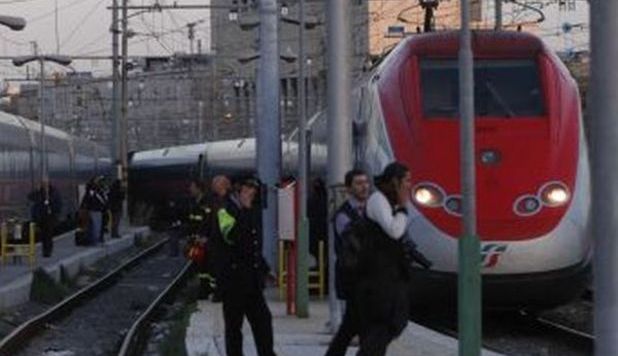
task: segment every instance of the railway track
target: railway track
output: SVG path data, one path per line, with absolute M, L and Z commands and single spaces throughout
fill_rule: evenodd
M 589 355 L 593 353 L 594 345 L 594 336 L 584 331 L 574 328 L 566 323 L 548 317 L 522 312 L 516 313 L 511 312 L 507 313 L 486 313 L 483 318 L 483 334 L 482 347 L 488 350 L 507 355 L 528 355 L 532 354 L 564 356 Z M 457 338 L 457 326 L 456 311 L 450 313 L 428 317 L 427 316 L 413 320 L 422 325 L 438 332 Z
M 168 258 L 163 248 L 168 239 L 164 239 L 110 272 L 93 283 L 70 296 L 50 309 L 25 322 L 0 341 L 0 356 L 27 355 L 39 355 L 54 351 L 59 352 L 68 351 L 75 355 L 88 354 L 114 354 L 120 351 L 122 355 L 128 355 L 138 349 L 143 339 L 144 331 L 160 305 L 169 299 L 182 283 L 189 273 L 189 265 L 183 258 Z

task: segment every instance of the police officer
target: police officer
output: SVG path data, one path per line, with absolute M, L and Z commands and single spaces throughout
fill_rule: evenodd
M 345 185 L 349 197 L 336 212 L 334 218 L 335 244 L 335 251 L 338 257 L 338 262 L 341 254 L 341 239 L 343 234 L 346 229 L 353 221 L 364 218 L 365 214 L 365 206 L 370 193 L 370 180 L 365 171 L 359 169 L 355 169 L 346 173 L 345 178 Z M 354 336 L 359 335 L 358 314 L 356 304 L 353 297 L 354 280 L 351 279 L 352 276 L 346 276 L 340 264 L 336 263 L 335 268 L 335 284 L 337 297 L 346 302 L 345 306 L 345 310 L 342 322 L 326 353 L 327 356 L 334 356 L 345 355 L 348 346 Z
M 261 225 L 260 212 L 254 203 L 259 187 L 257 180 L 250 178 L 242 178 L 221 209 L 217 211 L 218 232 L 224 243 L 222 269 L 218 286 L 222 289 L 226 352 L 228 356 L 242 356 L 242 328 L 244 317 L 247 317 L 253 332 L 257 350 L 259 356 L 274 356 L 273 339 L 272 316 L 263 294 L 268 267 L 262 255 Z
M 210 272 L 206 254 L 207 243 L 210 227 L 209 223 L 213 220 L 212 215 L 213 211 L 208 206 L 204 193 L 203 185 L 201 181 L 196 179 L 191 181 L 189 188 L 191 199 L 187 222 L 187 235 L 189 239 L 188 243 L 194 247 L 196 256 L 192 256 L 198 267 L 198 277 L 200 282 L 199 299 L 207 299 L 213 291 L 215 287 L 215 280 L 213 276 Z

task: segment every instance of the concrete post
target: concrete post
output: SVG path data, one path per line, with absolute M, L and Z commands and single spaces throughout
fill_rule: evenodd
M 618 123 L 615 118 L 618 111 L 618 72 L 615 61 L 618 57 L 618 43 L 614 36 L 618 30 L 618 2 L 595 0 L 590 2 L 591 54 L 590 98 L 588 107 L 591 111 L 590 119 L 592 131 L 592 225 L 594 241 L 594 307 L 595 355 L 618 355 L 618 260 L 618 221 L 616 217 L 618 212 L 618 165 L 616 161 L 616 152 L 618 152 Z
M 278 9 L 276 0 L 261 0 L 259 4 L 260 22 L 259 36 L 260 40 L 260 54 L 257 81 L 257 126 L 256 135 L 258 176 L 264 186 L 263 202 L 265 206 L 263 213 L 263 254 L 272 271 L 276 268 L 277 248 L 277 196 L 276 185 L 280 179 L 281 159 L 280 117 L 279 106 L 279 56 L 278 33 Z
M 328 172 L 329 198 L 329 217 L 333 215 L 336 207 L 337 193 L 343 185 L 345 173 L 352 167 L 352 124 L 350 98 L 350 63 L 351 59 L 350 42 L 350 2 L 346 0 L 329 0 L 327 11 L 327 44 L 328 82 L 327 86 L 328 108 Z M 334 235 L 332 229 L 329 229 L 329 241 L 328 245 L 329 259 L 329 304 L 331 329 L 336 330 L 341 322 L 341 312 L 340 305 L 336 297 L 334 284 L 335 280 L 334 265 L 335 267 Z

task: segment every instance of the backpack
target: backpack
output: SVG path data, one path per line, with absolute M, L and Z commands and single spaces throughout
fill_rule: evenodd
M 337 255 L 336 268 L 337 273 L 336 280 L 336 284 L 337 294 L 340 299 L 345 299 L 350 293 L 363 270 L 367 265 L 366 261 L 370 258 L 372 239 L 372 232 L 376 225 L 364 216 L 359 215 L 351 206 L 349 203 L 344 203 L 340 208 L 335 216 L 342 213 L 347 215 L 350 220 L 348 224 L 340 234 L 336 234 L 336 251 Z

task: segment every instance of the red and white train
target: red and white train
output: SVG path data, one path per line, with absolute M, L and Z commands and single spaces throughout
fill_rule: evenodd
M 577 85 L 560 59 L 536 36 L 518 32 L 477 31 L 471 36 L 474 56 L 475 138 L 478 232 L 481 242 L 484 305 L 500 307 L 549 306 L 565 302 L 582 292 L 589 274 L 592 244 L 589 232 L 590 192 L 589 161 Z M 374 174 L 395 158 L 410 167 L 412 173 L 414 210 L 410 233 L 423 253 L 434 263 L 431 271 L 419 271 L 414 278 L 415 299 L 419 304 L 449 302 L 456 294 L 458 239 L 462 232 L 458 100 L 459 94 L 457 60 L 459 38 L 457 31 L 413 36 L 399 44 L 372 75 L 361 91 L 362 117 L 356 118 L 366 126 L 360 158 Z
M 589 232 L 590 190 L 589 163 L 577 86 L 560 59 L 535 36 L 518 32 L 475 31 L 473 35 L 476 129 L 475 148 L 477 181 L 478 233 L 481 241 L 483 286 L 483 303 L 489 307 L 521 307 L 542 308 L 563 303 L 576 297 L 585 287 L 589 276 L 592 242 Z M 419 270 L 414 276 L 414 302 L 419 305 L 451 303 L 456 297 L 458 241 L 461 231 L 461 196 L 459 167 L 458 78 L 457 62 L 458 32 L 417 34 L 401 42 L 365 79 L 354 93 L 355 156 L 357 163 L 375 175 L 393 159 L 405 163 L 411 170 L 414 187 L 412 219 L 409 232 L 421 251 L 434 263 L 431 270 Z M 198 167 L 208 175 L 222 171 L 253 170 L 254 139 L 182 147 L 141 153 L 134 156 L 133 166 L 136 174 L 142 173 L 152 176 L 153 170 L 163 172 L 173 166 Z M 311 120 L 316 151 L 313 156 L 312 170 L 324 170 L 325 115 L 321 112 Z M 297 145 L 287 143 L 283 146 L 285 169 L 295 169 Z M 187 169 L 176 168 L 185 181 Z

